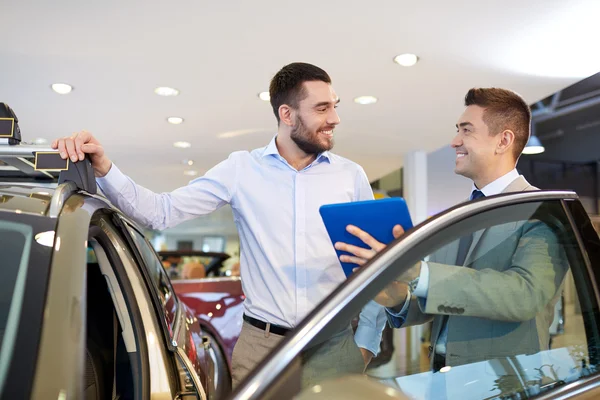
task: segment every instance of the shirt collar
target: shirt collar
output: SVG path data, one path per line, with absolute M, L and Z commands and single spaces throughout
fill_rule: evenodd
M 264 151 L 262 156 L 263 158 L 268 156 L 273 155 L 282 160 L 284 159 L 280 154 L 277 148 L 276 141 L 277 135 L 275 135 L 266 147 Z M 320 162 L 326 159 L 330 164 L 332 161 L 331 155 L 329 151 L 325 151 L 318 155 L 313 163 Z
M 519 177 L 519 173 L 515 168 L 508 173 L 492 182 L 487 185 L 481 189 L 477 188 L 473 182 L 472 191 L 476 190 L 480 190 L 486 197 L 499 194 L 503 192 L 513 181 Z
M 276 139 L 277 135 L 275 135 L 271 140 L 265 149 L 263 153 L 263 157 L 265 157 L 271 155 L 276 155 L 280 157 L 281 157 L 278 151 L 276 144 Z

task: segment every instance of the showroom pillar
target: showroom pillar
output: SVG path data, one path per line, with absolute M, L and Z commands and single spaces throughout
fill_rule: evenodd
M 428 183 L 427 162 L 427 152 L 419 150 L 404 154 L 403 167 L 403 195 L 407 203 L 414 226 L 425 220 L 428 216 L 427 207 L 427 187 Z M 422 325 L 409 328 L 406 336 L 403 341 L 405 341 L 404 346 L 399 348 L 406 348 L 407 358 L 412 361 L 413 365 L 418 361 L 423 364 L 422 337 L 425 331 Z M 427 354 L 425 351 L 425 359 Z
M 427 153 L 424 151 L 414 151 L 404 154 L 403 171 L 403 195 L 409 208 L 414 225 L 423 221 L 428 217 L 427 212 L 427 186 L 428 182 L 427 171 Z

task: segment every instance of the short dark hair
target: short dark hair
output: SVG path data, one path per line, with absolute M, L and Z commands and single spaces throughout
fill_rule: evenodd
M 465 96 L 465 106 L 476 105 L 484 108 L 483 119 L 489 129 L 491 135 L 495 135 L 509 129 L 515 134 L 514 151 L 514 158 L 518 159 L 527 143 L 530 135 L 531 117 L 531 111 L 529 106 L 520 95 L 510 90 L 498 88 L 471 88 Z
M 278 123 L 280 122 L 279 109 L 281 105 L 286 104 L 293 108 L 297 108 L 300 101 L 307 96 L 302 83 L 309 81 L 322 81 L 331 85 L 331 78 L 324 70 L 311 64 L 296 62 L 285 66 L 271 79 L 269 90 L 271 104 Z

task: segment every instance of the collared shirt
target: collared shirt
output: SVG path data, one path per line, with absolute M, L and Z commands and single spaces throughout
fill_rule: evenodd
M 161 230 L 198 216 L 208 214 L 226 204 L 231 205 L 240 240 L 240 269 L 242 286 L 245 297 L 244 308 L 247 315 L 275 325 L 293 328 L 321 301 L 346 279 L 319 213 L 319 206 L 327 204 L 373 199 L 373 193 L 363 169 L 355 163 L 329 152 L 320 153 L 315 161 L 301 171 L 297 171 L 279 154 L 274 137 L 268 146 L 251 151 L 234 152 L 228 158 L 211 169 L 205 175 L 170 193 L 157 194 L 136 184 L 114 165 L 105 177 L 97 179 L 98 184 L 111 202 L 140 224 Z M 355 337 L 358 346 L 377 354 L 386 317 L 382 307 L 372 301 L 363 309 Z
M 515 168 L 508 173 L 499 178 L 480 189 L 473 183 L 471 193 L 476 190 L 480 190 L 486 197 L 502 193 L 513 181 L 519 177 L 518 171 Z M 418 283 L 413 294 L 422 301 L 426 301 L 429 285 L 429 270 L 427 262 L 422 261 L 421 264 L 421 270 Z M 389 314 L 404 321 L 406 317 L 410 303 L 410 292 L 400 312 L 395 312 L 387 307 L 386 310 Z M 446 354 L 447 325 L 440 334 L 436 348 L 436 352 L 442 354 Z

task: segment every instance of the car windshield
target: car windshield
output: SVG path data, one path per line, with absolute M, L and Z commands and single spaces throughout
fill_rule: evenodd
M 16 336 L 22 305 L 33 235 L 33 227 L 20 223 L 0 220 L 0 253 L 2 257 L 2 278 L 0 282 L 0 374 L 2 381 L 7 369 Z

